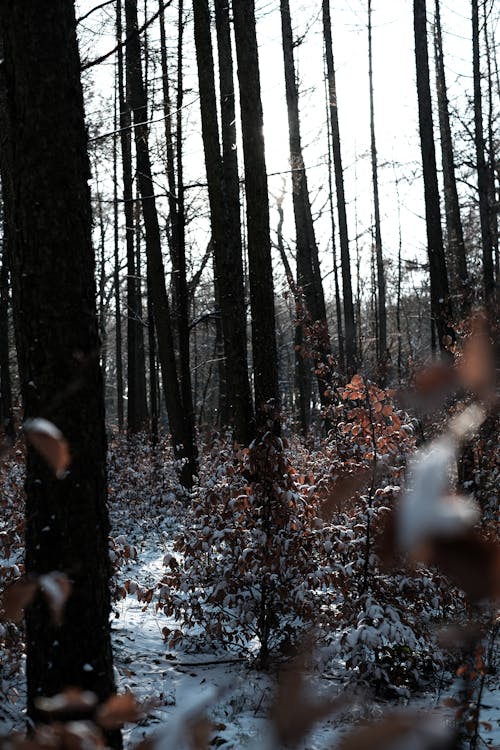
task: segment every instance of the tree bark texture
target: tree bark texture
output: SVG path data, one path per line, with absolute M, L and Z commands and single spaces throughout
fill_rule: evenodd
M 289 0 L 280 0 L 282 39 L 289 134 L 290 166 L 292 171 L 293 201 L 296 235 L 297 267 L 297 286 L 302 289 L 306 304 L 306 316 L 310 321 L 303 321 L 303 325 L 309 325 L 313 335 L 309 337 L 309 347 L 318 364 L 317 371 L 318 386 L 321 404 L 327 406 L 330 400 L 328 396 L 330 344 L 324 296 L 307 180 L 302 148 L 299 111 L 299 98 L 293 51 L 294 45 Z
M 462 314 L 466 313 L 470 306 L 470 293 L 465 248 L 455 172 L 455 165 L 446 82 L 439 0 L 435 2 L 435 33 L 434 37 L 435 49 L 436 83 L 441 144 L 445 210 L 448 248 L 450 261 L 455 272 L 457 293 L 460 297 Z
M 157 337 L 158 350 L 164 393 L 175 456 L 185 461 L 181 471 L 182 482 L 187 487 L 192 486 L 192 478 L 197 472 L 197 454 L 194 435 L 193 413 L 190 383 L 184 382 L 181 390 L 178 379 L 169 303 L 166 288 L 159 223 L 155 197 L 148 143 L 146 100 L 141 68 L 140 41 L 137 33 L 137 0 L 125 0 L 127 39 L 126 49 L 127 71 L 130 77 L 130 102 L 133 114 L 136 150 L 138 184 L 141 198 L 145 232 L 147 261 Z
M 40 456 L 28 446 L 26 490 L 26 570 L 30 575 L 61 571 L 74 582 L 61 625 L 52 622 L 45 602 L 39 595 L 26 614 L 28 714 L 33 721 L 42 720 L 34 702 L 39 695 L 52 695 L 71 685 L 95 692 L 103 702 L 114 690 L 109 624 L 110 611 L 108 542 L 109 524 L 106 506 L 106 486 L 104 408 L 95 299 L 94 259 L 92 250 L 90 194 L 87 181 L 90 177 L 73 3 L 57 0 L 45 4 L 30 0 L 20 3 L 6 0 L 0 4 L 0 35 L 3 40 L 3 78 L 5 85 L 3 125 L 8 127 L 8 144 L 2 148 L 2 173 L 7 175 L 6 204 L 17 346 L 25 417 L 47 417 L 63 431 L 71 450 L 71 464 L 65 479 L 57 480 Z M 118 732 L 109 741 L 117 748 L 121 744 Z
M 340 254 L 342 277 L 345 338 L 345 351 L 346 369 L 349 376 L 353 375 L 358 365 L 357 358 L 356 333 L 352 289 L 352 283 L 346 208 L 340 140 L 339 122 L 331 26 L 330 0 L 323 0 L 322 6 L 323 16 L 323 28 L 327 68 L 331 131 L 338 213 L 340 245 Z
M 248 263 L 252 327 L 252 350 L 256 416 L 258 429 L 279 432 L 279 397 L 273 279 L 271 253 L 267 173 L 266 169 L 259 65 L 256 32 L 254 0 L 233 0 L 233 12 L 236 46 L 244 159 L 247 229 Z
M 230 411 L 233 418 L 236 440 L 247 444 L 253 437 L 253 418 L 251 397 L 247 366 L 246 329 L 239 208 L 239 188 L 237 169 L 232 156 L 228 156 L 228 137 L 234 140 L 234 128 L 229 134 L 228 107 L 223 101 L 227 88 L 231 89 L 227 95 L 235 95 L 231 86 L 232 66 L 227 70 L 228 61 L 227 38 L 222 40 L 221 105 L 224 114 L 223 125 L 226 142 L 224 152 L 226 162 L 222 162 L 215 87 L 210 15 L 208 0 L 193 0 L 195 38 L 205 159 L 209 197 L 213 248 L 218 302 L 220 309 L 223 335 L 226 374 L 225 381 Z M 221 21 L 219 17 L 219 37 L 227 35 L 228 30 L 221 29 Z
M 443 243 L 433 127 L 432 106 L 430 89 L 427 33 L 426 0 L 414 0 L 414 27 L 418 106 L 425 200 L 425 208 L 430 279 L 431 303 L 432 316 L 435 322 L 441 351 L 446 349 L 446 336 L 452 334 L 451 323 L 451 310 L 446 263 Z

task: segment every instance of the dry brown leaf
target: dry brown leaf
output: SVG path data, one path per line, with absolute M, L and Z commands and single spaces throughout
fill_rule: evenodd
M 213 725 L 205 716 L 201 716 L 189 722 L 187 729 L 190 747 L 194 750 L 207 750 L 213 731 Z
M 463 590 L 472 602 L 476 602 L 488 598 L 494 599 L 500 595 L 500 543 L 484 539 L 476 532 L 471 531 L 458 537 L 437 539 L 432 540 L 432 546 L 430 554 L 430 563 L 437 566 L 453 581 Z
M 39 454 L 44 458 L 59 479 L 64 478 L 67 469 L 70 463 L 70 453 L 69 446 L 61 431 L 51 422 L 42 418 L 28 419 L 23 426 L 28 440 Z
M 372 481 L 373 475 L 373 469 L 369 468 L 357 469 L 356 473 L 342 475 L 338 478 L 322 504 L 321 509 L 321 515 L 326 520 L 330 519 L 333 514 L 343 511 L 345 502 L 353 498 L 356 493 L 368 487 Z
M 385 717 L 382 721 L 362 726 L 352 731 L 342 739 L 336 750 L 403 750 L 407 747 L 417 747 L 421 750 L 450 750 L 454 745 L 452 734 L 440 725 L 438 732 L 430 726 L 431 716 L 428 724 L 422 715 L 408 714 L 406 715 L 399 714 Z
M 312 700 L 307 697 L 304 687 L 304 678 L 301 665 L 297 663 L 296 668 L 291 668 L 282 673 L 277 700 L 271 712 L 271 719 L 280 742 L 285 745 L 295 744 L 303 738 L 317 722 L 322 720 L 343 708 L 348 704 L 349 700 L 345 695 L 337 696 L 333 698 L 317 699 Z
M 23 618 L 25 609 L 34 599 L 38 586 L 38 580 L 29 578 L 23 578 L 10 585 L 5 591 L 3 595 L 2 605 L 5 612 L 5 618 L 15 623 L 20 622 Z
M 476 313 L 471 320 L 471 334 L 465 344 L 462 358 L 459 368 L 459 377 L 463 385 L 485 399 L 494 394 L 496 374 L 495 357 L 489 331 L 488 318 L 482 313 Z
M 139 705 L 134 696 L 130 693 L 111 696 L 99 710 L 97 716 L 97 723 L 106 730 L 119 729 L 125 722 L 137 722 L 144 714 L 144 708 Z
M 94 709 L 97 704 L 97 696 L 92 692 L 70 687 L 60 693 L 50 697 L 43 696 L 35 699 L 35 705 L 38 710 L 51 716 L 76 712 L 87 713 Z
M 50 610 L 53 621 L 59 626 L 62 621 L 62 617 L 65 605 L 72 589 L 72 584 L 68 577 L 64 574 L 59 572 L 52 572 L 39 577 L 39 587 L 47 602 Z

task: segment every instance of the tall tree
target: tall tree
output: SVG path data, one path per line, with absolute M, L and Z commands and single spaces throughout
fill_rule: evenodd
M 437 95 L 442 159 L 447 237 L 449 256 L 457 278 L 457 290 L 460 296 L 462 313 L 466 313 L 470 305 L 470 293 L 465 248 L 455 172 L 455 166 L 446 81 L 442 36 L 440 9 L 440 1 L 436 0 L 435 5 L 435 16 L 434 39 Z
M 147 264 L 151 293 L 163 387 L 175 456 L 184 461 L 181 471 L 181 481 L 189 488 L 197 471 L 197 454 L 194 432 L 193 412 L 190 380 L 183 380 L 179 387 L 169 301 L 167 295 L 159 223 L 149 150 L 146 108 L 146 95 L 143 82 L 137 16 L 137 0 L 125 0 L 125 9 L 127 40 L 126 47 L 127 72 L 130 88 L 130 102 L 133 115 L 136 151 L 138 188 L 140 192 L 145 233 Z
M 0 191 L 0 217 L 1 245 L 0 268 L 0 431 L 4 431 L 11 441 L 14 437 L 14 426 L 12 404 L 12 394 L 9 349 L 9 268 L 7 246 L 7 226 L 4 218 L 3 199 Z
M 485 156 L 485 142 L 483 128 L 482 97 L 481 84 L 479 23 L 478 0 L 471 0 L 472 18 L 473 83 L 474 87 L 474 126 L 479 205 L 483 267 L 483 278 L 485 298 L 488 303 L 492 303 L 495 290 L 493 263 L 493 248 L 490 224 L 489 188 L 488 167 Z
M 383 255 L 381 231 L 378 172 L 378 162 L 375 129 L 372 41 L 372 0 L 368 0 L 368 44 L 369 78 L 370 120 L 371 152 L 372 177 L 374 205 L 374 231 L 377 277 L 378 299 L 377 355 L 380 367 L 380 374 L 383 380 L 385 376 L 387 351 L 387 322 L 386 299 L 386 282 Z
M 495 40 L 494 33 L 490 36 L 490 26 L 493 20 L 492 13 L 488 12 L 487 1 L 483 0 L 483 28 L 487 66 L 488 138 L 487 150 L 488 154 L 488 181 L 489 191 L 488 195 L 490 227 L 492 247 L 492 253 L 494 260 L 494 272 L 498 286 L 499 283 L 499 239 L 497 189 L 498 160 L 495 135 L 495 114 L 493 105 L 495 98 L 493 91 L 493 72 L 492 57 L 496 63 L 496 56 L 492 52 L 495 48 Z
M 141 376 L 140 342 L 142 322 L 139 311 L 139 287 L 136 269 L 135 240 L 135 220 L 133 186 L 132 151 L 132 117 L 130 103 L 129 81 L 125 82 L 125 65 L 123 57 L 122 38 L 123 34 L 122 13 L 122 0 L 117 0 L 116 9 L 116 29 L 118 45 L 117 56 L 119 102 L 119 118 L 122 165 L 123 193 L 127 264 L 127 283 L 126 288 L 127 310 L 127 430 L 132 435 L 145 428 L 146 415 L 144 411 L 145 394 L 141 387 L 143 380 Z
M 233 0 L 233 10 L 238 72 L 244 161 L 247 227 L 247 243 L 252 329 L 252 349 L 256 415 L 258 428 L 279 431 L 279 399 L 273 278 L 272 270 L 267 175 L 265 157 L 263 120 L 254 0 Z
M 123 371 L 122 352 L 122 320 L 120 274 L 120 255 L 119 226 L 118 195 L 118 147 L 116 131 L 118 130 L 120 98 L 115 83 L 114 120 L 114 126 L 115 134 L 113 140 L 113 203 L 114 235 L 114 249 L 113 260 L 114 264 L 115 340 L 116 374 L 116 395 L 118 428 L 121 433 L 124 425 Z
M 26 571 L 30 574 L 65 573 L 73 583 L 62 623 L 52 622 L 46 602 L 39 595 L 28 609 L 26 619 L 28 715 L 35 723 L 44 720 L 35 702 L 40 695 L 54 695 L 70 685 L 94 692 L 103 702 L 114 690 L 109 624 L 110 611 L 108 542 L 109 524 L 106 503 L 106 450 L 102 377 L 99 365 L 99 342 L 95 303 L 96 293 L 91 235 L 90 178 L 74 6 L 64 0 L 48 2 L 6 0 L 0 4 L 0 35 L 4 47 L 0 74 L 5 88 L 2 112 L 2 171 L 4 178 L 16 339 L 25 417 L 46 417 L 62 429 L 71 449 L 71 464 L 64 479 L 57 479 L 42 459 L 28 446 L 26 489 Z M 115 748 L 122 744 L 119 732 L 109 737 Z
M 289 0 L 280 0 L 282 39 L 289 135 L 290 163 L 292 174 L 292 190 L 296 235 L 297 285 L 303 290 L 308 316 L 315 332 L 313 342 L 309 342 L 309 347 L 313 348 L 319 364 L 325 367 L 317 367 L 319 392 L 321 404 L 325 406 L 329 403 L 328 392 L 329 383 L 327 362 L 330 351 L 330 344 L 323 287 L 321 276 L 318 253 L 302 147 L 299 110 L 299 97 L 294 58 L 294 44 Z
M 423 170 L 428 255 L 429 261 L 431 306 L 432 314 L 437 330 L 440 350 L 446 350 L 446 336 L 452 334 L 451 323 L 451 310 L 446 262 L 443 243 L 433 127 L 432 106 L 430 89 L 427 33 L 426 0 L 414 0 L 414 32 L 420 136 Z
M 343 293 L 343 300 L 345 335 L 345 351 L 346 367 L 348 374 L 352 375 L 358 366 L 357 357 L 356 334 L 353 299 L 349 244 L 341 149 L 335 74 L 331 25 L 330 0 L 322 0 L 323 27 L 328 83 L 328 90 L 334 167 L 337 198 L 337 205 L 340 241 L 340 251 Z
M 223 124 L 225 132 L 224 166 L 221 155 L 215 86 L 210 14 L 208 0 L 193 0 L 195 40 L 199 82 L 203 140 L 209 197 L 217 296 L 220 307 L 226 369 L 225 385 L 233 418 L 236 440 L 247 443 L 253 438 L 253 419 L 251 398 L 247 367 L 246 328 L 240 227 L 238 167 L 228 152 L 234 146 L 234 125 L 228 119 L 227 103 L 223 99 L 234 94 L 232 82 L 232 64 L 229 59 L 230 53 L 227 36 L 229 29 L 220 28 L 224 20 L 219 17 L 219 44 L 223 67 L 220 71 Z M 232 144 L 227 142 L 232 136 Z

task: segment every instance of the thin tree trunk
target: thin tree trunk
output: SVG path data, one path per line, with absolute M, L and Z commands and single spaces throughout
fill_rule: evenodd
M 497 162 L 495 136 L 495 116 L 493 106 L 492 49 L 495 43 L 494 36 L 491 45 L 488 32 L 489 25 L 488 23 L 487 4 L 486 0 L 483 0 L 484 28 L 484 32 L 487 67 L 488 99 L 488 162 L 487 166 L 488 170 L 488 197 L 490 228 L 493 260 L 497 287 L 499 283 L 498 273 L 499 251 L 498 211 L 495 207 L 497 202 L 496 178 L 497 172 Z
M 137 34 L 137 7 L 136 0 L 126 0 L 127 38 L 126 51 L 135 134 L 138 180 L 144 220 L 148 269 L 151 282 L 151 291 L 164 393 L 172 436 L 175 457 L 186 460 L 181 469 L 181 479 L 185 487 L 190 487 L 197 470 L 197 455 L 194 434 L 192 403 L 184 403 L 178 381 L 169 303 L 166 288 L 159 225 L 148 145 L 146 121 L 146 100 L 142 77 L 139 40 Z
M 432 108 L 430 88 L 427 35 L 426 0 L 414 0 L 414 24 L 416 68 L 420 134 L 424 185 L 427 237 L 427 245 L 429 261 L 431 306 L 433 320 L 435 321 L 439 346 L 442 352 L 446 350 L 447 338 L 453 335 L 451 325 L 452 314 L 449 293 L 448 281 L 442 234 L 433 127 Z
M 283 52 L 289 134 L 290 162 L 292 173 L 293 201 L 296 235 L 297 259 L 297 286 L 303 290 L 308 315 L 314 332 L 314 340 L 308 337 L 307 345 L 319 366 L 316 368 L 321 405 L 325 407 L 330 403 L 329 392 L 329 366 L 330 344 L 326 314 L 326 309 L 316 241 L 301 141 L 298 90 L 293 52 L 294 47 L 289 0 L 280 0 Z
M 437 95 L 441 144 L 446 222 L 449 256 L 452 262 L 458 282 L 457 291 L 460 299 L 462 314 L 466 314 L 470 306 L 470 293 L 465 248 L 455 173 L 455 167 L 446 82 L 440 13 L 440 1 L 436 0 L 435 5 L 435 32 L 434 39 Z
M 386 284 L 381 233 L 380 205 L 379 198 L 378 165 L 375 128 L 373 73 L 372 38 L 372 0 L 368 0 L 368 42 L 369 76 L 370 120 L 371 152 L 372 177 L 373 187 L 375 232 L 375 244 L 377 275 L 378 297 L 378 311 L 377 350 L 380 380 L 384 384 L 387 374 L 387 322 L 386 299 Z
M 114 230 L 114 256 L 115 318 L 115 340 L 117 417 L 119 433 L 123 431 L 124 424 L 123 381 L 122 340 L 121 313 L 120 263 L 119 244 L 118 186 L 118 153 L 117 134 L 113 139 L 113 208 Z M 114 126 L 115 134 L 118 128 L 118 111 L 120 104 L 119 92 L 115 86 L 114 117 Z
M 340 370 L 344 373 L 345 369 L 344 339 L 342 317 L 342 304 L 340 295 L 336 239 L 336 227 L 333 196 L 333 174 L 332 143 L 331 124 L 330 119 L 327 75 L 325 76 L 326 98 L 325 96 L 328 146 L 328 183 L 329 207 L 332 237 L 332 253 L 334 280 L 336 317 L 338 346 L 338 365 Z M 325 74 L 326 74 L 326 59 L 325 61 Z
M 299 419 L 302 435 L 306 436 L 308 432 L 310 423 L 311 387 L 311 368 L 307 363 L 308 346 L 304 339 L 304 307 L 302 291 L 297 288 L 285 250 L 283 238 L 284 211 L 283 204 L 285 194 L 284 187 L 283 192 L 276 200 L 276 206 L 279 218 L 277 230 L 277 245 L 283 264 L 288 283 L 293 296 L 296 322 L 294 330 L 295 376 L 295 382 L 299 397 Z
M 137 353 L 141 322 L 138 311 L 138 289 L 135 258 L 134 204 L 133 189 L 131 112 L 129 100 L 131 95 L 125 82 L 125 71 L 122 46 L 119 45 L 117 58 L 120 117 L 119 118 L 122 161 L 124 210 L 127 264 L 127 392 L 127 429 L 129 434 L 134 434 L 144 428 L 140 412 L 139 378 Z M 122 41 L 123 32 L 122 25 L 122 0 L 117 0 L 116 11 L 116 27 L 118 44 Z
M 323 20 L 323 28 L 327 68 L 330 117 L 337 200 L 337 205 L 339 224 L 340 248 L 343 291 L 343 298 L 345 333 L 345 352 L 347 373 L 350 377 L 358 367 L 352 284 L 346 208 L 338 115 L 338 110 L 331 27 L 330 0 L 322 0 Z
M 252 352 L 257 426 L 259 430 L 271 430 L 278 433 L 280 429 L 279 412 L 279 398 L 273 277 L 272 269 L 267 175 L 265 159 L 263 121 L 254 0 L 233 0 L 233 10 L 237 57 L 244 158 L 248 247 L 248 258 L 252 328 Z
M 253 420 L 250 388 L 247 367 L 246 326 L 242 264 L 237 167 L 229 153 L 235 143 L 234 128 L 229 118 L 231 108 L 224 99 L 234 94 L 232 83 L 232 64 L 228 59 L 230 55 L 230 42 L 226 39 L 229 29 L 224 27 L 223 19 L 219 18 L 219 53 L 222 67 L 220 72 L 221 93 L 225 132 L 224 169 L 221 156 L 214 75 L 214 68 L 208 0 L 193 0 L 195 39 L 200 95 L 203 140 L 209 197 L 218 302 L 221 315 L 226 372 L 225 386 L 234 423 L 235 436 L 238 442 L 249 443 L 253 436 Z
M 162 77 L 163 107 L 165 132 L 166 152 L 166 172 L 168 184 L 169 224 L 169 239 L 172 268 L 172 323 L 180 342 L 182 326 L 184 335 L 186 331 L 186 319 L 189 327 L 188 313 L 185 309 L 181 311 L 180 300 L 183 295 L 183 280 L 185 284 L 185 246 L 179 242 L 179 225 L 175 163 L 175 157 L 173 140 L 169 78 L 165 26 L 165 18 L 163 0 L 159 0 L 160 44 L 160 54 Z M 180 323 L 183 316 L 185 323 Z M 182 273 L 182 264 L 184 269 Z
M 3 202 L 3 197 L 0 192 L 0 225 L 2 229 L 2 244 L 0 275 L 0 428 L 11 441 L 14 437 L 14 427 L 12 403 L 12 394 L 9 349 L 9 268 L 7 247 L 8 237 L 7 223 L 4 217 Z
M 38 595 L 26 612 L 27 684 L 28 715 L 33 722 L 48 721 L 35 702 L 41 696 L 52 696 L 69 687 L 92 691 L 102 703 L 115 691 L 109 623 L 110 609 L 108 540 L 109 522 L 106 504 L 106 448 L 102 375 L 99 365 L 99 342 L 91 229 L 90 177 L 74 5 L 63 0 L 0 3 L 0 35 L 3 45 L 0 75 L 6 91 L 0 98 L 8 106 L 1 113 L 2 140 L 8 130 L 8 150 L 1 149 L 7 215 L 16 338 L 25 418 L 44 417 L 56 423 L 71 447 L 71 466 L 65 478 L 59 480 L 31 446 L 27 451 L 26 504 L 26 570 L 28 574 L 64 573 L 73 581 L 62 623 L 54 623 L 44 598 Z M 122 747 L 119 731 L 111 733 L 107 743 L 116 748 Z M 43 75 L 32 74 L 43 59 Z
M 137 183 L 136 188 L 136 198 L 134 204 L 135 212 L 135 258 L 136 292 L 137 296 L 136 303 L 137 322 L 136 355 L 137 399 L 137 408 L 138 420 L 142 430 L 146 428 L 148 421 L 147 388 L 146 379 L 145 329 L 145 321 L 143 307 L 142 249 L 142 232 L 140 191 Z
M 483 280 L 486 303 L 492 303 L 495 291 L 495 286 L 493 266 L 493 252 L 490 221 L 488 166 L 485 157 L 485 147 L 483 127 L 481 80 L 480 62 L 478 0 L 471 0 L 472 6 L 472 39 L 474 95 L 474 122 L 476 161 L 478 180 L 478 188 L 483 267 Z

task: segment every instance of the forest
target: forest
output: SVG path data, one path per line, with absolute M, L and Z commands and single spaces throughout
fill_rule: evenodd
M 475 750 L 500 748 L 499 330 L 500 98 L 499 43 L 500 5 L 493 0 L 195 0 L 0 0 L 0 750 L 244 750 Z

